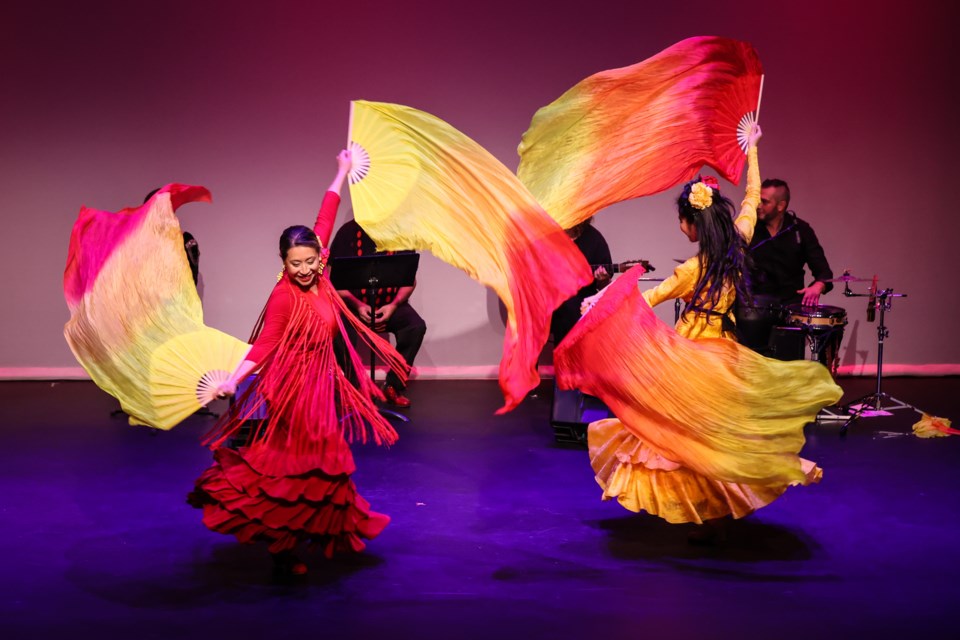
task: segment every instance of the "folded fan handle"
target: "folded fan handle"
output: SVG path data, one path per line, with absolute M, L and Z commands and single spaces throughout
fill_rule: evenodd
M 764 76 L 762 73 L 761 77 L 757 104 L 755 112 L 755 125 L 759 123 L 759 119 L 760 107 L 762 98 L 764 81 Z
M 349 149 L 352 137 L 352 127 L 354 112 L 354 102 L 350 101 L 349 107 L 348 124 L 348 135 L 347 144 L 346 148 Z

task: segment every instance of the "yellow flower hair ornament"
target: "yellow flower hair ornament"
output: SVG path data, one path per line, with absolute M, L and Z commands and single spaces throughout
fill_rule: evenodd
M 692 207 L 702 211 L 712 205 L 713 201 L 713 192 L 711 188 L 702 182 L 696 182 L 691 187 L 690 194 L 688 197 L 688 201 Z

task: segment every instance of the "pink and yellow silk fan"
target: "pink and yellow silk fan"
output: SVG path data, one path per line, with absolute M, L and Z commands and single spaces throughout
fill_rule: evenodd
M 202 187 L 171 184 L 160 190 L 144 206 L 113 212 L 82 208 L 73 229 L 64 277 L 64 293 L 71 315 L 63 333 L 76 358 L 98 386 L 118 399 L 133 424 L 142 424 L 168 430 L 212 400 L 218 383 L 230 375 L 249 350 L 250 345 L 204 325 L 202 310 L 184 250 L 182 232 L 173 211 L 184 203 L 210 200 L 210 193 Z
M 427 113 L 401 105 L 356 101 L 351 104 L 350 146 L 355 162 L 349 178 L 355 218 L 382 250 L 416 249 L 429 251 L 495 291 L 506 306 L 508 317 L 499 377 L 506 403 L 499 413 L 513 409 L 540 380 L 535 365 L 548 335 L 551 312 L 593 278 L 582 255 L 561 228 L 547 215 L 515 175 L 478 144 L 442 120 Z
M 763 71 L 755 50 L 748 43 L 717 37 L 695 37 L 681 41 L 645 61 L 627 67 L 600 72 L 581 81 L 555 101 L 537 111 L 518 148 L 521 160 L 516 174 L 547 212 L 564 228 L 570 228 L 610 204 L 663 191 L 694 177 L 704 164 L 711 166 L 730 182 L 738 183 L 745 159 L 746 135 L 758 115 Z

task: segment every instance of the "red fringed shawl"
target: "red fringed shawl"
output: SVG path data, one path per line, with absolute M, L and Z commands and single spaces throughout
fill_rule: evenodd
M 378 357 L 405 380 L 409 367 L 391 345 L 368 328 L 349 311 L 327 277 L 320 276 L 317 295 L 302 291 L 285 276 L 272 294 L 290 296 L 292 310 L 281 339 L 265 358 L 253 383 L 237 400 L 205 442 L 212 448 L 220 446 L 248 420 L 255 420 L 265 407 L 268 417 L 251 437 L 244 458 L 261 473 L 272 475 L 292 475 L 319 468 L 332 475 L 353 472 L 353 461 L 345 441 L 366 441 L 371 436 L 376 444 L 391 444 L 397 440 L 397 432 L 379 413 L 372 399 L 383 399 L 382 392 L 367 375 L 346 330 L 345 318 Z M 333 342 L 338 334 L 343 339 L 344 351 L 356 375 L 357 389 L 337 363 Z M 251 339 L 256 340 L 263 328 L 263 313 Z

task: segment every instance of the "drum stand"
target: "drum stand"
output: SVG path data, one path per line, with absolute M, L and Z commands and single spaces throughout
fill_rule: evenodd
M 901 297 L 907 297 L 906 294 L 894 294 L 892 289 L 885 289 L 874 294 L 860 294 L 852 293 L 848 288 L 843 292 L 846 297 L 861 297 L 874 295 L 876 299 L 876 307 L 880 313 L 877 329 L 878 343 L 876 390 L 846 405 L 846 410 L 852 414 L 841 427 L 840 434 L 845 436 L 849 427 L 860 418 L 887 414 L 891 411 L 903 409 L 910 409 L 922 413 L 919 409 L 891 396 L 882 390 L 882 374 L 884 341 L 890 335 L 885 323 L 885 312 L 891 308 L 892 298 Z
M 830 340 L 838 329 L 842 332 L 843 326 L 838 327 L 831 327 L 825 335 L 808 334 L 807 339 L 810 346 L 811 360 L 822 362 L 827 368 L 835 380 L 839 362 L 839 342 L 835 348 L 835 352 L 827 363 L 822 361 L 823 351 L 830 346 Z M 847 421 L 850 416 L 848 412 L 834 405 L 830 407 L 823 408 L 817 413 L 816 422 L 824 422 Z M 828 352 L 827 357 L 831 356 Z
M 843 329 L 843 325 L 831 327 L 822 333 L 818 332 L 808 331 L 806 338 L 810 353 L 810 360 L 820 362 L 835 376 L 837 368 L 838 353 L 833 354 L 825 363 L 824 359 L 830 356 L 831 354 L 824 352 L 830 344 L 831 337 L 832 339 L 837 331 Z

